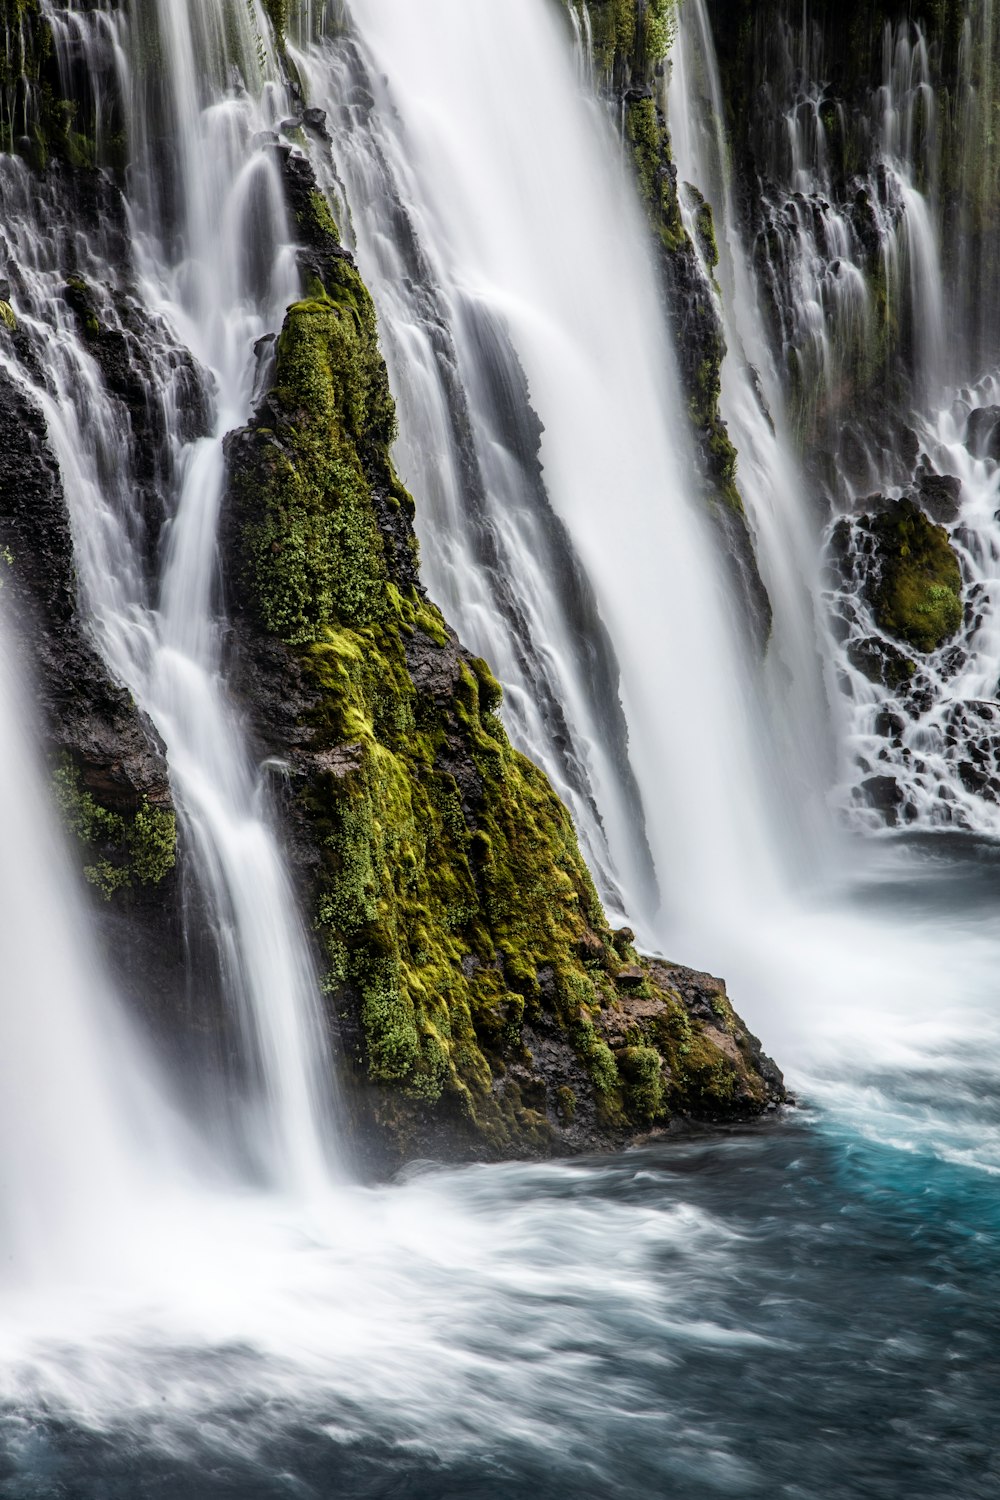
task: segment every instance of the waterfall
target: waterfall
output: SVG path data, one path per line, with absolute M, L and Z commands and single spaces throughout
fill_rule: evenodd
M 775 169 L 761 187 L 765 227 L 751 240 L 730 174 L 718 74 L 702 0 L 685 0 L 665 85 L 687 223 L 705 194 L 719 230 L 719 267 L 698 247 L 729 345 L 721 398 L 776 625 L 764 664 L 747 661 L 703 516 L 656 271 L 624 151 L 555 0 L 302 0 L 290 56 L 307 99 L 282 85 L 258 0 L 131 0 L 122 7 L 45 1 L 66 90 L 102 122 L 92 144 L 127 186 L 75 214 L 73 174 L 0 157 L 0 227 L 18 339 L 0 343 L 3 372 L 43 414 L 71 510 L 82 606 L 94 643 L 163 737 L 183 838 L 240 1036 L 236 1117 L 184 1134 L 146 1049 L 130 1032 L 93 950 L 32 748 L 37 738 L 0 617 L 0 904 L 4 925 L 0 1084 L 4 1277 L 0 1286 L 0 1495 L 301 1496 L 407 1493 L 494 1497 L 903 1493 L 992 1494 L 1000 1153 L 995 856 L 970 870 L 903 840 L 851 839 L 852 885 L 829 852 L 824 791 L 861 831 L 883 825 L 857 788 L 880 764 L 901 781 L 917 827 L 989 829 L 996 682 L 1000 669 L 1000 376 L 985 369 L 953 393 L 948 299 L 917 329 L 937 254 L 948 254 L 925 93 L 939 63 L 914 25 L 891 32 L 864 123 L 878 159 L 846 205 L 829 190 L 844 112 L 824 94 L 814 33 L 775 28 Z M 330 1181 L 326 1050 L 310 952 L 245 726 L 226 688 L 226 627 L 215 574 L 224 433 L 244 420 L 269 378 L 268 342 L 300 288 L 277 162 L 282 148 L 309 151 L 377 300 L 402 429 L 396 456 L 416 494 L 429 587 L 506 680 L 510 733 L 547 765 L 571 804 L 606 893 L 650 945 L 719 967 L 804 1085 L 806 1106 L 772 1129 L 671 1139 L 604 1159 L 408 1171 L 384 1187 Z M 969 610 L 955 641 L 925 661 L 905 703 L 851 664 L 878 626 L 843 570 L 865 559 L 861 517 L 876 485 L 889 501 L 919 488 L 953 500 Z M 920 374 L 898 397 L 909 435 L 886 459 L 843 387 L 891 303 Z M 969 14 L 954 117 L 981 120 L 990 103 Z M 842 472 L 800 459 L 827 432 Z M 198 997 L 213 1005 L 216 974 L 197 972 Z
M 881 80 L 853 119 L 828 82 L 822 33 L 806 14 L 757 36 L 758 67 L 776 111 L 749 129 L 760 173 L 754 210 L 760 226 L 751 242 L 732 200 L 722 102 L 710 25 L 702 0 L 687 0 L 681 14 L 667 101 L 680 171 L 708 196 L 720 228 L 719 304 L 730 351 L 723 372 L 723 409 L 740 451 L 740 477 L 756 531 L 761 568 L 776 608 L 775 645 L 799 687 L 816 677 L 801 646 L 815 638 L 826 663 L 838 760 L 830 796 L 846 825 L 869 832 L 904 824 L 929 830 L 956 828 L 995 835 L 1000 787 L 990 731 L 998 671 L 993 606 L 1000 539 L 996 536 L 995 374 L 988 369 L 959 391 L 955 379 L 976 366 L 982 333 L 967 323 L 963 288 L 944 268 L 966 264 L 982 199 L 973 192 L 988 144 L 961 134 L 982 104 L 995 28 L 990 16 L 963 32 L 953 114 L 942 118 L 935 93 L 943 62 L 918 23 L 885 24 L 881 33 Z M 913 660 L 880 626 L 872 605 L 871 517 L 907 497 L 948 528 L 965 584 L 965 615 L 950 640 Z M 943 163 L 966 192 L 959 211 L 943 211 Z M 815 571 L 816 532 L 830 512 L 822 576 Z M 822 724 L 814 702 L 791 712 L 791 722 Z M 803 608 L 803 580 L 814 600 L 815 629 Z M 831 773 L 819 733 L 811 759 Z M 769 432 L 753 387 L 758 385 L 775 431 Z M 807 452 L 809 463 L 799 468 L 795 450 Z
M 469 433 L 509 464 L 525 392 L 541 425 L 541 481 L 590 586 L 617 661 L 628 746 L 663 904 L 654 911 L 628 872 L 628 825 L 606 815 L 587 843 L 607 848 L 628 915 L 651 947 L 709 957 L 733 978 L 747 1012 L 783 1036 L 783 1054 L 816 1075 L 835 1056 L 890 1047 L 893 1029 L 923 1025 L 946 981 L 939 948 L 860 913 L 834 889 L 871 859 L 856 842 L 838 843 L 829 803 L 862 830 L 874 821 L 856 769 L 855 705 L 842 692 L 846 658 L 822 558 L 827 499 L 842 492 L 797 457 L 804 432 L 841 437 L 836 404 L 853 349 L 867 348 L 880 316 L 866 285 L 871 244 L 885 293 L 911 330 L 938 252 L 933 203 L 916 184 L 925 138 L 920 108 L 930 62 L 914 28 L 885 37 L 882 89 L 865 119 L 877 160 L 869 186 L 847 214 L 822 188 L 832 182 L 829 110 L 801 64 L 791 27 L 779 33 L 777 81 L 799 90 L 777 117 L 774 178 L 763 183 L 769 232 L 748 248 L 732 196 L 711 33 L 699 6 L 682 10 L 668 98 L 682 170 L 711 201 L 721 237 L 717 300 L 730 348 L 723 372 L 723 411 L 739 449 L 739 477 L 775 612 L 775 633 L 762 669 L 749 667 L 735 642 L 742 629 L 724 605 L 698 511 L 669 345 L 626 163 L 605 114 L 586 97 L 557 6 L 461 7 L 410 9 L 391 0 L 353 0 L 330 34 L 294 51 L 312 102 L 327 108 L 331 143 L 314 143 L 313 157 L 353 226 L 360 265 L 376 297 L 401 417 L 400 466 L 435 517 L 424 536 L 428 577 L 468 636 L 515 684 L 507 722 L 558 779 L 565 745 L 543 719 L 533 739 L 518 701 L 525 680 L 507 615 L 484 588 L 481 496 L 463 508 L 454 450 Z M 515 537 L 524 520 L 507 504 L 487 516 L 486 532 L 514 609 L 554 603 L 546 552 Z M 531 648 L 558 652 L 567 720 L 584 746 L 605 681 L 579 672 L 559 609 Z M 496 328 L 510 341 L 504 434 L 482 393 L 496 364 Z M 471 301 L 490 310 L 490 350 L 467 332 Z M 858 434 L 859 466 L 876 462 Z M 878 229 L 874 241 L 859 232 L 857 215 Z M 864 1001 L 876 989 L 882 1014 Z M 682 194 L 690 223 L 696 199 Z
M 747 681 L 696 497 L 681 398 L 640 209 L 605 114 L 578 86 L 563 15 L 527 0 L 475 9 L 445 0 L 415 9 L 399 0 L 353 0 L 354 39 L 333 38 L 295 56 L 314 102 L 329 108 L 336 172 L 351 209 L 361 267 L 379 307 L 401 418 L 400 468 L 426 507 L 424 541 L 429 583 L 473 644 L 489 657 L 511 688 L 507 719 L 515 736 L 568 791 L 587 843 L 613 901 L 617 887 L 645 942 L 661 947 L 692 927 L 707 889 L 723 909 L 767 888 L 775 851 L 765 830 Z M 640 862 L 628 782 L 603 748 L 620 735 L 605 632 L 617 664 L 632 767 L 664 905 L 659 916 Z M 587 597 L 574 576 L 581 567 L 600 616 L 600 631 L 573 600 Z M 459 431 L 469 436 L 477 468 L 471 489 Z M 540 476 L 531 469 L 531 445 L 541 423 Z M 560 717 L 545 711 L 550 693 L 561 705 Z
M 584 849 L 614 909 L 655 905 L 655 879 L 648 853 L 641 801 L 628 758 L 627 730 L 618 699 L 618 662 L 573 542 L 552 508 L 538 460 L 540 429 L 502 307 L 481 288 L 461 281 L 443 243 L 446 228 L 409 163 L 406 133 L 373 72 L 374 62 L 351 44 L 326 45 L 294 54 L 313 101 L 326 106 L 334 153 L 312 150 L 319 177 L 336 202 L 346 195 L 355 212 L 344 220 L 380 309 L 382 341 L 401 418 L 395 461 L 416 497 L 424 573 L 432 594 L 469 644 L 499 672 L 505 686 L 505 723 L 520 749 L 545 765 L 560 794 L 572 809 Z M 522 589 L 516 580 L 533 575 L 535 586 Z
M 802 871 L 824 864 L 820 849 L 830 841 L 831 829 L 825 798 L 836 765 L 823 669 L 822 618 L 817 619 L 819 525 L 808 504 L 809 482 L 797 455 L 783 384 L 763 319 L 734 197 L 724 101 L 705 0 L 687 0 L 679 12 L 675 37 L 664 79 L 665 102 L 685 224 L 722 322 L 727 351 L 721 371 L 721 412 L 739 456 L 738 480 L 754 538 L 755 552 L 775 618 L 761 682 L 769 705 L 764 725 L 770 737 L 771 790 L 769 819 L 786 825 L 785 840 Z M 703 201 L 712 207 L 718 269 L 707 262 L 696 218 Z
M 8 624 L 0 612 L 0 907 L 3 913 L 3 1004 L 0 1008 L 0 1130 L 3 1192 L 0 1207 L 5 1285 L 46 1284 L 54 1275 L 87 1273 L 108 1262 L 107 1225 L 122 1223 L 152 1170 L 163 1120 L 159 1085 L 122 1018 L 89 937 L 81 897 L 68 878 L 68 862 L 33 754 L 31 710 L 20 683 L 15 678 Z
M 67 94 L 80 68 L 93 87 L 112 78 L 129 155 L 128 219 L 95 244 L 73 231 L 57 178 L 50 179 L 41 205 L 27 170 L 13 157 L 0 160 L 4 241 L 17 270 L 16 315 L 38 354 L 37 365 L 5 357 L 5 369 L 43 410 L 69 504 L 84 610 L 110 670 L 152 720 L 165 742 L 173 792 L 209 905 L 228 1004 L 237 1014 L 251 1097 L 233 1128 L 260 1173 L 313 1189 L 326 1178 L 328 1147 L 325 1120 L 329 1068 L 310 950 L 268 811 L 266 786 L 249 757 L 244 730 L 225 690 L 216 581 L 216 529 L 224 479 L 222 438 L 249 415 L 256 369 L 254 343 L 278 326 L 299 285 L 270 129 L 285 102 L 261 39 L 269 34 L 261 7 L 222 0 L 137 4 L 117 13 L 62 7 L 46 2 Z M 63 291 L 71 277 L 98 327 L 116 331 L 146 407 L 149 431 L 135 435 L 128 412 L 109 390 Z M 137 322 L 151 342 L 144 357 L 133 330 Z

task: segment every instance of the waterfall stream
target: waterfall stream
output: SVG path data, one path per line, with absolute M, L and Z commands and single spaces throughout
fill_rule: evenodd
M 724 909 L 755 887 L 765 903 L 776 852 L 765 825 L 747 676 L 695 493 L 677 376 L 635 195 L 603 111 L 580 93 L 559 10 L 517 0 L 499 12 L 474 13 L 445 0 L 417 12 L 401 0 L 355 0 L 356 43 L 330 42 L 300 62 L 316 101 L 331 106 L 338 171 L 352 211 L 362 268 L 381 312 L 402 410 L 401 468 L 419 495 L 429 496 L 425 549 L 431 581 L 477 648 L 503 669 L 513 664 L 508 720 L 516 736 L 565 787 L 568 751 L 579 773 L 574 806 L 589 849 L 598 851 L 643 941 L 659 949 L 693 928 L 699 894 L 710 888 Z M 482 462 L 483 512 L 460 509 L 450 384 L 462 381 L 462 412 Z M 632 812 L 631 776 L 638 789 L 662 904 L 658 911 Z M 616 667 L 632 775 L 608 767 L 602 746 L 624 740 L 613 698 Z M 405 253 L 430 268 L 435 304 L 399 270 Z M 539 477 L 524 459 L 537 415 L 542 425 Z M 341 105 L 346 81 L 377 104 Z M 485 592 L 498 569 L 512 608 Z M 591 591 L 603 629 L 575 605 Z M 561 524 L 556 547 L 543 541 L 552 511 Z M 543 711 L 553 691 L 561 707 L 557 720 Z M 484 545 L 495 554 L 490 566 L 476 566 Z M 682 652 L 660 649 L 667 640 L 685 641 Z
M 0 890 L 4 924 L 3 963 L 4 1004 L 0 1013 L 0 1128 L 4 1140 L 0 1229 L 3 1237 L 6 1285 L 45 1287 L 64 1274 L 92 1274 L 106 1258 L 104 1223 L 121 1220 L 155 1162 L 167 1116 L 159 1104 L 160 1084 L 113 1002 L 88 932 L 82 900 L 68 878 L 66 855 L 33 758 L 31 711 L 10 663 L 7 621 L 0 617 Z
M 325 1180 L 324 1092 L 329 1071 L 311 957 L 266 807 L 266 796 L 221 678 L 215 535 L 224 480 L 222 438 L 249 415 L 256 367 L 254 341 L 277 327 L 299 286 L 277 167 L 259 139 L 282 105 L 281 90 L 262 70 L 256 40 L 267 28 L 262 14 L 244 6 L 161 3 L 152 11 L 143 6 L 113 14 L 47 6 L 67 90 L 80 63 L 93 79 L 114 67 L 131 157 L 127 265 L 116 268 L 114 245 L 74 242 L 75 265 L 65 265 L 66 210 L 54 193 L 39 216 L 21 163 L 3 161 L 4 235 L 19 272 L 18 315 L 37 342 L 45 382 L 28 388 L 44 412 L 69 502 L 83 597 L 112 676 L 126 684 L 165 741 L 173 789 L 210 903 L 228 1003 L 238 1012 L 247 1070 L 257 1080 L 256 1103 L 239 1119 L 238 1134 L 270 1177 L 315 1188 Z M 165 523 L 159 543 L 144 510 L 126 411 L 110 394 L 61 294 L 68 272 L 87 275 L 97 319 L 127 338 L 131 307 L 142 310 L 159 345 L 140 376 L 166 439 L 157 480 Z M 188 436 L 181 425 L 186 382 L 203 386 L 204 433 Z M 12 358 L 4 367 L 22 385 L 27 372 Z M 234 76 L 252 87 L 229 88 Z
M 288 48 L 305 97 L 285 91 L 260 0 L 132 0 L 123 7 L 44 1 L 67 93 L 108 104 L 99 151 L 127 151 L 125 210 L 90 237 L 76 224 L 65 178 L 0 155 L 0 231 L 18 324 L 38 358 L 0 363 L 43 415 L 70 508 L 82 607 L 103 659 L 162 736 L 186 855 L 218 959 L 191 979 L 198 995 L 235 1016 L 240 1055 L 232 1110 L 184 1122 L 147 1042 L 134 1036 L 99 965 L 33 757 L 34 732 L 0 636 L 0 885 L 5 1003 L 0 1021 L 0 1233 L 0 1500 L 236 1500 L 381 1496 L 634 1500 L 637 1495 L 992 1498 L 1000 1477 L 993 1445 L 1000 1293 L 997 849 L 950 834 L 997 835 L 991 724 L 1000 667 L 1000 384 L 953 361 L 927 101 L 935 60 L 916 26 L 890 27 L 868 121 L 878 164 L 849 211 L 828 190 L 832 126 L 813 41 L 788 24 L 771 38 L 773 171 L 762 189 L 770 233 L 747 245 L 730 174 L 708 6 L 685 0 L 664 86 L 689 224 L 701 192 L 714 208 L 721 260 L 703 264 L 727 337 L 722 402 L 776 626 L 764 664 L 750 661 L 702 513 L 678 380 L 644 220 L 612 119 L 594 99 L 586 6 L 572 25 L 556 0 L 301 0 Z M 787 1068 L 805 1106 L 772 1129 L 660 1142 L 604 1160 L 439 1170 L 417 1162 L 392 1184 L 364 1188 L 341 1177 L 317 982 L 267 790 L 227 683 L 216 539 L 226 433 L 244 423 L 267 377 L 266 348 L 300 286 L 274 145 L 308 152 L 376 301 L 401 426 L 396 461 L 415 494 L 428 589 L 504 680 L 508 729 L 568 799 L 609 908 L 632 921 L 646 946 L 727 974 L 735 1002 Z M 957 641 L 922 664 L 915 713 L 852 665 L 851 644 L 876 632 L 857 589 L 827 567 L 834 528 L 849 559 L 864 498 L 908 492 L 920 466 L 961 480 L 959 546 L 971 606 Z M 864 277 L 874 243 L 884 292 L 916 339 L 912 465 L 838 425 L 836 395 L 878 321 Z M 113 335 L 146 392 L 148 431 L 134 431 L 81 326 L 81 308 Z M 858 788 L 880 766 L 904 788 L 897 838 Z M 970 29 L 955 111 L 979 119 L 981 89 Z M 828 472 L 800 460 L 803 430 L 834 435 Z M 327 111 L 327 133 L 297 129 L 304 103 Z

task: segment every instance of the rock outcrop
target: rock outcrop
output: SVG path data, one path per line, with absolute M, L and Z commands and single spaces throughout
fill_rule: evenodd
M 230 492 L 223 542 L 239 692 L 249 701 L 261 749 L 289 767 L 284 806 L 302 887 L 322 950 L 326 989 L 351 1081 L 348 1095 L 373 1161 L 384 1167 L 416 1154 L 492 1158 L 615 1145 L 681 1115 L 714 1120 L 754 1116 L 782 1097 L 780 1078 L 735 1016 L 718 982 L 636 956 L 629 933 L 611 932 L 578 849 L 569 817 L 541 772 L 511 747 L 497 713 L 502 691 L 485 663 L 466 652 L 419 584 L 412 500 L 394 474 L 389 454 L 396 422 L 369 296 L 320 206 L 309 220 L 300 159 L 293 167 L 308 298 L 290 308 L 277 347 L 273 383 L 249 426 L 229 438 Z

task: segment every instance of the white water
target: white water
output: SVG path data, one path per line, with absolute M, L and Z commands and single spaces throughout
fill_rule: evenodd
M 520 349 L 512 340 L 501 288 L 466 273 L 451 251 L 447 198 L 432 197 L 412 158 L 408 133 L 368 53 L 327 44 L 294 52 L 312 101 L 328 109 L 334 155 L 314 147 L 312 154 L 320 179 L 338 200 L 344 182 L 354 219 L 341 214 L 380 310 L 382 340 L 402 423 L 395 461 L 418 500 L 417 521 L 427 585 L 466 643 L 486 658 L 505 684 L 504 718 L 518 746 L 543 763 L 572 811 L 588 858 L 613 906 L 653 910 L 656 894 L 639 797 L 630 769 L 614 651 L 600 623 L 589 582 L 554 513 L 536 464 L 537 430 L 525 407 Z M 580 101 L 579 112 L 588 140 L 601 137 L 597 106 Z M 373 111 L 369 89 L 379 96 Z
M 224 480 L 223 437 L 249 415 L 256 366 L 252 346 L 262 334 L 277 327 L 299 288 L 277 164 L 260 137 L 284 99 L 258 56 L 258 37 L 268 35 L 261 11 L 253 6 L 163 2 L 119 15 L 72 15 L 49 6 L 66 79 L 80 49 L 95 76 L 111 48 L 132 156 L 129 253 L 139 298 L 163 337 L 146 399 L 160 408 L 169 443 L 162 486 L 167 522 L 158 548 L 141 515 L 135 479 L 117 455 L 129 440 L 124 412 L 110 397 L 59 293 L 66 273 L 60 262 L 59 210 L 39 224 L 20 164 L 4 163 L 7 237 L 22 272 L 17 312 L 39 343 L 49 388 L 32 392 L 45 414 L 67 494 L 85 603 L 109 667 L 154 722 L 166 745 L 171 784 L 210 904 L 228 1002 L 236 1011 L 253 1092 L 235 1127 L 258 1172 L 314 1189 L 325 1180 L 330 1143 L 324 1139 L 328 1061 L 310 952 L 266 807 L 266 794 L 221 679 L 215 536 Z M 210 394 L 209 435 L 184 443 L 180 430 L 177 348 L 191 350 Z M 93 272 L 97 317 L 112 328 L 120 323 L 124 285 L 115 301 L 107 286 L 111 247 L 83 243 L 75 248 L 83 272 Z M 158 577 L 146 568 L 150 542 L 160 561 Z M 11 360 L 10 374 L 24 383 L 25 373 Z
M 122 1221 L 156 1158 L 165 1121 L 158 1082 L 117 1009 L 90 938 L 82 898 L 68 878 L 66 854 L 33 757 L 31 711 L 15 675 L 6 622 L 0 613 L 0 906 L 3 916 L 2 969 L 3 1004 L 0 1008 L 0 1139 L 3 1143 L 0 1229 L 4 1250 L 4 1278 L 24 1296 L 32 1282 L 44 1288 L 61 1277 L 98 1274 L 107 1260 L 107 1227 Z
M 350 8 L 369 60 L 382 114 L 398 111 L 394 188 L 452 308 L 471 301 L 504 329 L 527 376 L 531 401 L 544 425 L 541 454 L 547 498 L 572 537 L 618 659 L 630 750 L 663 901 L 658 917 L 646 889 L 623 876 L 635 870 L 633 825 L 621 820 L 616 802 L 598 802 L 628 911 L 647 943 L 668 943 L 698 920 L 698 893 L 712 888 L 716 905 L 726 910 L 755 885 L 763 902 L 773 883 L 774 850 L 765 829 L 743 668 L 695 495 L 681 400 L 638 203 L 604 116 L 579 91 L 560 10 L 516 0 L 499 13 L 441 0 L 417 12 L 402 0 L 356 0 Z M 352 201 L 363 273 L 370 277 L 399 365 L 426 357 L 387 285 L 390 258 L 364 252 L 386 231 L 369 194 Z M 433 570 L 504 668 L 503 624 L 484 626 L 475 577 L 462 564 L 470 524 L 462 512 L 438 510 L 448 550 Z M 572 637 L 573 622 L 553 618 L 550 603 L 544 649 L 560 659 L 557 681 L 574 678 L 562 702 L 577 743 L 588 743 L 603 706 L 586 704 L 591 685 Z M 558 594 L 529 525 L 505 514 L 507 552 L 516 570 L 509 582 L 530 609 Z M 424 438 L 419 423 L 403 441 L 405 475 Z M 548 766 L 559 764 L 544 736 L 532 747 Z M 594 756 L 590 775 L 599 794 L 608 782 Z M 403 390 L 422 386 L 422 373 L 407 370 Z M 465 391 L 475 414 L 477 389 L 471 380 Z
M 752 721 L 738 706 L 743 679 L 686 483 L 676 392 L 638 219 L 605 124 L 578 94 L 564 36 L 540 6 L 506 0 L 474 15 L 469 4 L 423 6 L 420 20 L 444 56 L 420 56 L 412 8 L 374 0 L 356 6 L 374 57 L 390 59 L 419 194 L 410 207 L 436 211 L 434 248 L 459 282 L 505 317 L 545 425 L 545 480 L 591 574 L 620 658 L 637 771 L 670 912 L 652 934 L 731 975 L 735 1000 L 829 1107 L 912 1150 L 997 1167 L 997 1137 L 972 1114 L 951 1124 L 855 1078 L 861 1062 L 919 1071 L 932 1058 L 975 1080 L 963 1044 L 970 1035 L 995 1056 L 995 936 L 963 914 L 927 922 L 774 897 L 764 811 L 754 776 Z M 345 1451 L 377 1439 L 429 1462 L 466 1451 L 501 1469 L 509 1446 L 533 1452 L 550 1471 L 571 1460 L 599 1494 L 612 1493 L 617 1463 L 643 1441 L 688 1463 L 687 1479 L 735 1495 L 748 1480 L 717 1411 L 685 1424 L 669 1401 L 651 1402 L 643 1376 L 671 1369 L 693 1345 L 726 1359 L 733 1386 L 783 1336 L 757 1333 L 718 1293 L 737 1286 L 753 1237 L 726 1217 L 691 1207 L 678 1183 L 652 1182 L 651 1196 L 612 1205 L 593 1196 L 605 1169 L 555 1166 L 441 1174 L 378 1191 L 312 1189 L 309 1202 L 164 1184 L 140 1223 L 109 1217 L 129 1272 L 5 1302 L 0 1344 L 4 1391 L 20 1410 L 71 1415 L 82 1427 L 198 1464 L 204 1474 L 258 1459 L 273 1441 L 275 1484 L 294 1494 L 279 1440 L 305 1426 L 330 1450 L 329 1484 Z M 224 913 L 238 907 L 233 854 L 265 872 L 274 853 L 218 680 L 216 635 L 207 599 L 219 444 L 213 437 L 177 453 L 176 512 L 159 610 L 147 601 L 121 495 L 107 489 L 114 463 L 83 468 L 101 424 L 101 394 L 59 300 L 43 237 L 26 233 L 17 248 L 27 270 L 17 313 L 42 341 L 57 384 L 45 410 L 66 471 L 93 507 L 86 522 L 107 550 L 82 568 L 103 636 L 161 718 L 190 832 Z M 281 307 L 213 302 L 233 289 L 215 270 L 234 249 L 222 205 L 239 201 L 237 162 L 254 162 L 255 105 L 239 92 L 208 113 L 187 89 L 185 131 L 218 126 L 236 154 L 194 206 L 183 256 L 140 229 L 144 287 L 164 318 L 165 357 L 180 332 L 216 374 L 217 425 L 240 419 L 249 400 L 250 343 Z M 286 1088 L 301 1096 L 301 1044 L 292 1037 L 292 1080 L 274 1084 L 278 1166 L 292 1182 L 315 1127 L 287 1108 Z M 234 967 L 259 961 L 233 911 Z M 85 1073 L 109 1108 L 104 1046 Z M 267 974 L 267 1003 L 297 992 L 283 970 Z M 529 568 L 510 586 L 543 597 L 551 580 Z M 10 163 L 4 228 L 14 220 L 20 170 Z M 62 1132 L 56 1141 L 73 1173 L 85 1169 Z M 7 1445 L 31 1458 L 32 1422 Z M 295 922 L 279 899 L 282 930 L 295 953 Z M 786 1301 L 789 1287 L 765 1284 L 762 1300 Z M 70 420 L 86 401 L 94 431 Z M 109 560 L 119 595 L 95 573 Z M 571 701 L 586 702 L 589 683 L 579 678 Z
M 679 179 L 682 211 L 706 281 L 712 286 L 726 341 L 720 408 L 739 456 L 738 483 L 752 531 L 758 565 L 772 605 L 773 626 L 760 686 L 767 695 L 766 727 L 773 746 L 769 825 L 780 830 L 802 873 L 830 860 L 831 829 L 825 798 L 834 771 L 833 728 L 824 684 L 822 621 L 815 616 L 819 584 L 819 525 L 810 511 L 808 482 L 799 462 L 789 425 L 782 382 L 768 339 L 733 196 L 731 167 L 725 133 L 725 108 L 705 0 L 687 0 L 680 11 L 668 69 L 664 71 L 665 106 Z M 719 261 L 716 274 L 705 262 L 695 222 L 697 207 L 688 184 L 695 186 L 712 208 Z

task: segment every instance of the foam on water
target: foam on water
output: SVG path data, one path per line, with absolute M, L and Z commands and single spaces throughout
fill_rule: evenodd
M 129 206 L 134 285 L 162 342 L 157 403 L 176 414 L 185 346 L 209 374 L 209 432 L 175 439 L 164 472 L 169 507 L 162 571 L 151 577 L 142 520 L 113 456 L 125 449 L 98 375 L 62 301 L 56 201 L 36 217 L 24 168 L 0 163 L 4 235 L 20 270 L 15 305 L 49 376 L 35 387 L 68 487 L 85 596 L 107 659 L 161 728 L 191 848 L 216 908 L 232 996 L 245 997 L 244 1040 L 263 1077 L 241 1120 L 275 1189 L 236 1187 L 218 1170 L 184 1171 L 183 1131 L 171 1126 L 173 1165 L 134 1137 L 118 1071 L 162 1089 L 140 1057 L 123 1068 L 113 1011 L 91 966 L 9 709 L 0 713 L 0 789 L 29 789 L 4 815 L 0 878 L 14 903 L 23 859 L 25 952 L 14 959 L 11 1058 L 35 1084 L 1 1092 L 33 1126 L 2 1159 L 19 1176 L 8 1211 L 30 1225 L 37 1181 L 70 1216 L 63 1264 L 42 1266 L 36 1289 L 0 1290 L 1 1495 L 47 1495 L 87 1483 L 98 1493 L 177 1496 L 386 1493 L 395 1483 L 432 1494 L 762 1494 L 850 1496 L 920 1479 L 926 1494 L 988 1495 L 989 1459 L 937 1440 L 991 1400 L 978 1336 L 940 1287 L 954 1284 L 981 1325 L 996 1312 L 977 1277 L 997 1246 L 985 1194 L 1000 1161 L 992 866 L 949 863 L 942 848 L 885 847 L 847 881 L 832 862 L 791 886 L 809 819 L 770 823 L 775 794 L 816 799 L 807 748 L 823 721 L 815 681 L 767 693 L 806 718 L 789 736 L 760 730 L 694 501 L 675 377 L 640 218 L 608 121 L 585 97 L 556 5 L 354 0 L 355 43 L 301 42 L 296 55 L 314 100 L 334 103 L 346 78 L 355 90 L 332 119 L 336 160 L 386 329 L 410 478 L 440 484 L 427 548 L 434 581 L 469 636 L 510 675 L 510 724 L 566 788 L 611 889 L 641 917 L 649 942 L 726 972 L 735 999 L 818 1111 L 774 1129 L 599 1162 L 416 1173 L 385 1188 L 332 1186 L 326 1170 L 313 977 L 262 794 L 222 681 L 212 578 L 223 432 L 250 408 L 256 341 L 298 289 L 267 136 L 285 103 L 266 65 L 255 83 L 257 9 L 195 6 L 157 7 L 168 64 L 157 129 L 144 116 L 129 14 L 57 13 L 85 48 L 110 36 L 140 164 Z M 814 662 L 810 588 L 791 582 L 808 538 L 787 534 L 764 477 L 779 465 L 784 497 L 795 489 L 776 393 L 774 433 L 751 407 L 748 361 L 769 376 L 757 330 L 733 316 L 725 401 L 740 442 L 763 562 L 780 603 L 778 648 L 793 672 Z M 166 119 L 176 139 L 183 203 L 164 218 L 147 149 Z M 105 244 L 77 246 L 94 286 L 115 279 Z M 458 506 L 462 453 L 483 508 L 471 521 Z M 988 505 L 989 462 L 970 457 L 968 488 Z M 732 281 L 749 274 L 721 199 Z M 955 1382 L 928 1397 L 926 1368 L 947 1358 Z M 541 471 L 533 470 L 528 395 L 544 427 Z M 421 269 L 437 292 L 392 285 L 402 266 Z M 79 1132 L 51 1104 L 61 1078 Z M 41 1193 L 37 1238 L 59 1239 Z M 643 826 L 666 905 L 650 885 Z M 622 707 L 601 701 L 621 673 Z M 949 446 L 945 416 L 925 439 Z M 64 1008 L 42 1031 L 39 1005 Z

